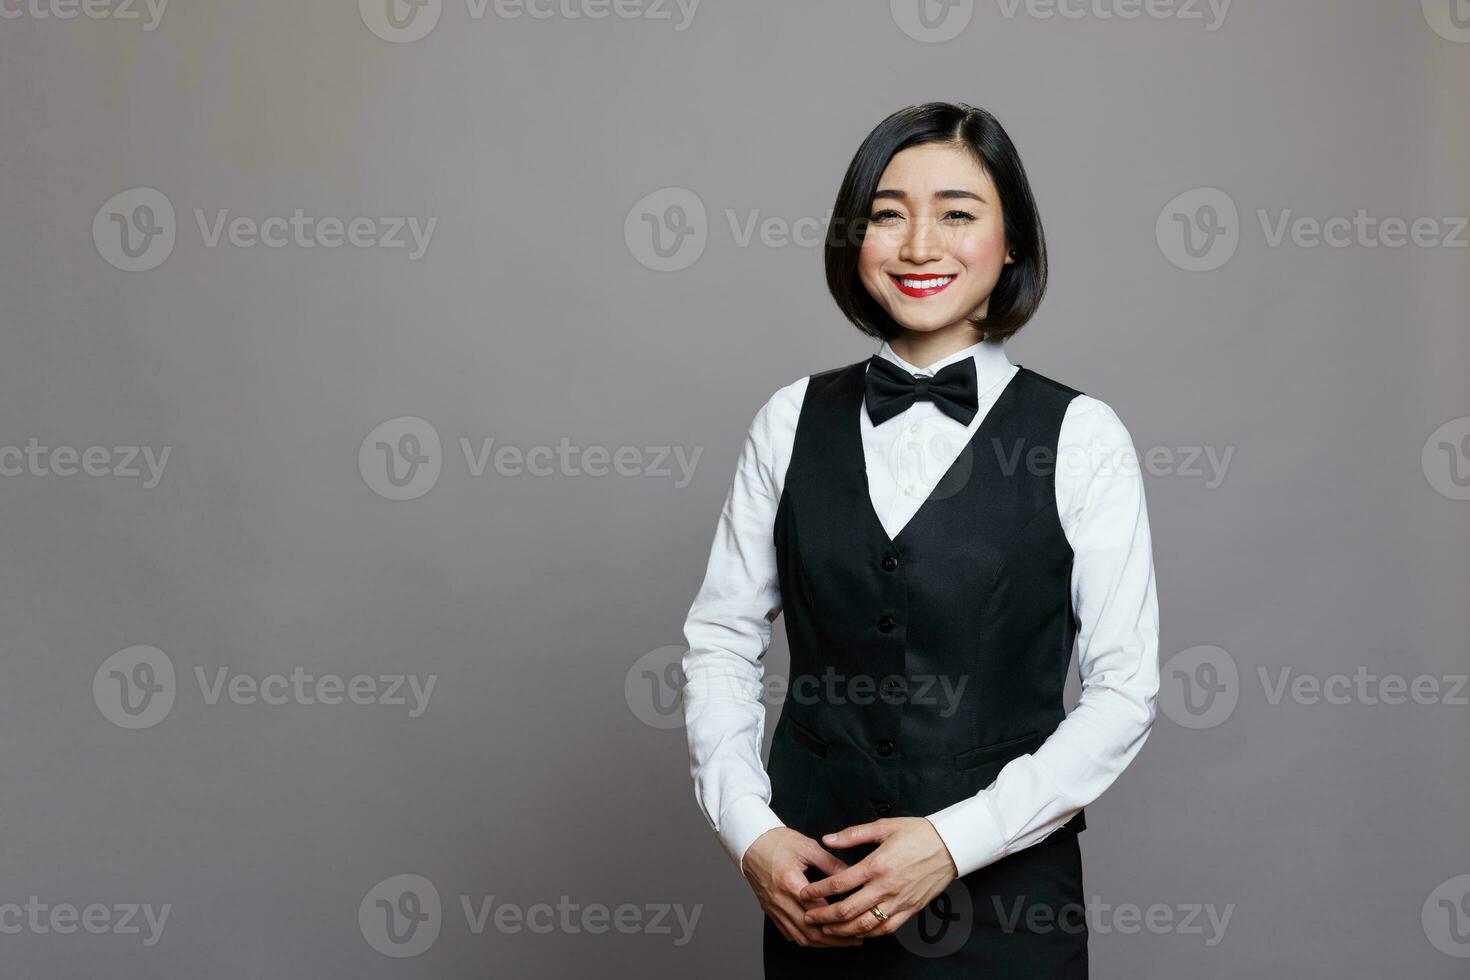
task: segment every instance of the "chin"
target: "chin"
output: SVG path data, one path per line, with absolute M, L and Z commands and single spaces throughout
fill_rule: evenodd
M 910 316 L 897 315 L 890 310 L 890 315 L 899 325 L 912 332 L 923 333 L 938 331 L 948 326 L 959 318 L 959 314 L 950 314 L 939 315 L 932 313 L 928 313 L 920 319 Z

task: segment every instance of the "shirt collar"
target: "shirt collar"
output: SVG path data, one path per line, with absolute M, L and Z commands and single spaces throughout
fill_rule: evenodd
M 910 364 L 893 351 L 889 343 L 885 340 L 877 354 L 912 374 L 922 376 L 932 376 L 939 370 L 966 357 L 972 357 L 975 362 L 978 395 L 983 397 L 994 385 L 1007 378 L 1012 365 L 1004 349 L 1004 340 L 984 340 L 949 355 L 922 369 Z

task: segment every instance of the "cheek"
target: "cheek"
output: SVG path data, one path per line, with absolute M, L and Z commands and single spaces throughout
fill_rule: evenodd
M 871 288 L 882 281 L 884 274 L 882 268 L 892 257 L 882 243 L 869 236 L 863 243 L 860 250 L 858 270 L 860 278 Z
M 1002 227 L 994 227 L 976 231 L 972 234 L 964 236 L 954 243 L 956 258 L 968 268 L 978 271 L 989 269 L 994 266 L 997 272 L 1005 257 L 1005 241 Z
M 890 251 L 882 241 L 881 237 L 869 233 L 861 244 L 859 259 L 859 269 L 865 275 L 876 273 L 886 261 L 891 258 Z

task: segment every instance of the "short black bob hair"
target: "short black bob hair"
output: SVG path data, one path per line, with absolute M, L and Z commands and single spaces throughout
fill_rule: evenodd
M 1014 334 L 1031 318 L 1043 298 L 1047 277 L 1047 259 L 1043 231 L 1037 207 L 1017 150 L 998 120 L 988 111 L 961 103 L 931 102 L 902 109 L 885 118 L 864 140 L 851 162 L 838 193 L 826 236 L 825 265 L 828 287 L 840 310 L 863 333 L 888 340 L 904 331 L 872 297 L 858 276 L 859 254 L 879 180 L 893 156 L 912 145 L 947 143 L 967 148 L 993 182 L 1000 197 L 1007 250 L 1014 250 L 1015 262 L 1005 265 L 991 294 L 985 317 L 971 321 L 984 339 L 1003 339 Z

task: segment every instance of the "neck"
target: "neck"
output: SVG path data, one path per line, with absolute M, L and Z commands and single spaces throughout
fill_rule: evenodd
M 949 355 L 979 342 L 983 337 L 967 320 L 961 320 L 937 331 L 920 331 L 904 330 L 902 334 L 889 340 L 889 346 L 900 358 L 917 367 L 924 368 Z

